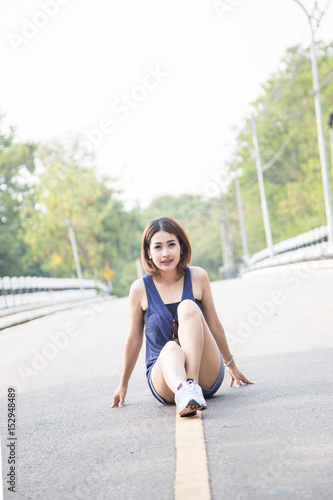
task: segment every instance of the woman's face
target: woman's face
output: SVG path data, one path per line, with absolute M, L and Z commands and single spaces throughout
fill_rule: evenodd
M 179 241 L 177 237 L 173 234 L 163 231 L 158 231 L 152 238 L 150 243 L 150 247 L 148 253 L 151 258 L 158 269 L 162 271 L 172 270 L 177 268 L 181 255 L 181 249 Z

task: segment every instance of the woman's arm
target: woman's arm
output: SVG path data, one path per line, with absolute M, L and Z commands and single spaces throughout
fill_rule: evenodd
M 229 348 L 226 335 L 223 327 L 217 314 L 214 302 L 210 284 L 208 276 L 205 270 L 201 268 L 195 268 L 195 274 L 197 277 L 202 292 L 202 296 L 201 300 L 204 316 L 208 325 L 208 326 L 214 337 L 225 362 L 226 363 L 230 360 L 232 355 Z M 241 383 L 252 384 L 238 369 L 234 361 L 228 369 L 231 378 L 230 385 L 231 387 L 235 381 L 237 387 L 240 387 Z
M 124 362 L 121 380 L 118 388 L 113 395 L 113 403 L 111 407 L 119 406 L 123 407 L 127 391 L 129 381 L 137 361 L 143 342 L 143 332 L 144 328 L 142 304 L 142 287 L 138 279 L 131 287 L 129 295 L 129 309 L 130 319 L 129 332 L 125 347 Z

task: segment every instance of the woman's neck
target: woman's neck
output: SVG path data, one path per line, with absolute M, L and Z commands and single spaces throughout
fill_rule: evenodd
M 159 276 L 153 279 L 158 283 L 162 285 L 170 286 L 182 279 L 184 277 L 184 273 L 182 271 L 181 273 L 176 269 L 172 271 L 160 271 Z

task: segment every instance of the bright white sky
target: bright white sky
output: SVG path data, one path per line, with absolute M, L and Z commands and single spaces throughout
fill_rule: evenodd
M 16 126 L 19 139 L 42 141 L 54 138 L 65 138 L 67 134 L 88 134 L 102 125 L 104 132 L 92 135 L 97 145 L 86 143 L 80 147 L 93 149 L 96 155 L 95 163 L 101 171 L 120 178 L 118 185 L 124 189 L 123 199 L 128 207 L 137 199 L 144 206 L 157 195 L 168 193 L 176 195 L 183 192 L 204 194 L 214 175 L 219 175 L 228 157 L 228 149 L 223 144 L 232 144 L 235 138 L 233 128 L 239 126 L 249 108 L 249 103 L 258 97 L 261 85 L 277 68 L 286 48 L 301 43 L 308 46 L 310 37 L 306 16 L 294 0 L 221 0 L 219 13 L 214 0 L 93 0 L 21 0 L 13 2 L 3 2 L 0 9 L 1 29 L 1 48 L 0 111 L 5 114 L 5 123 Z M 326 0 L 317 2 L 322 9 L 328 6 L 316 36 L 328 42 L 333 40 L 333 6 Z M 314 0 L 303 0 L 303 4 L 311 11 Z M 228 11 L 222 12 L 222 5 L 230 6 Z

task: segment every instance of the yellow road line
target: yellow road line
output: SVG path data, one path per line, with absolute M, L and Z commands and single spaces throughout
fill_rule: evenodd
M 175 500 L 210 500 L 211 498 L 209 479 L 208 465 L 201 412 L 199 411 L 196 416 L 190 417 L 180 417 L 177 412 L 175 437 L 176 443 L 176 467 L 174 491 L 175 493 Z

